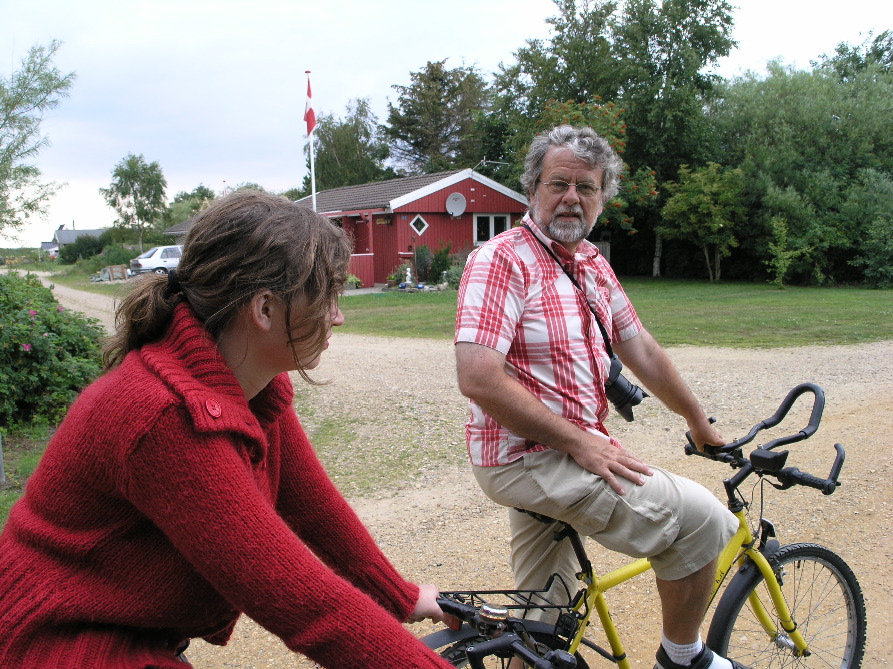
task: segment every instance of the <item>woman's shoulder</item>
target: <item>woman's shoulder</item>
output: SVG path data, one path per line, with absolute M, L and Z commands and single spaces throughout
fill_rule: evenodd
M 105 428 L 117 429 L 126 428 L 129 433 L 137 431 L 140 424 L 150 425 L 165 410 L 178 402 L 176 394 L 144 365 L 136 352 L 132 352 L 117 366 L 101 376 L 84 390 L 70 409 L 67 419 L 81 419 L 97 430 Z

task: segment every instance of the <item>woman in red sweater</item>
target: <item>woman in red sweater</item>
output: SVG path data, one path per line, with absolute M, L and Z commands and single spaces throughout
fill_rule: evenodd
M 327 346 L 332 327 L 344 323 L 337 302 L 347 271 L 351 248 L 342 231 L 310 210 L 266 194 L 243 190 L 219 200 L 195 217 L 178 270 L 141 279 L 117 310 L 118 328 L 104 352 L 107 373 L 85 390 L 70 409 L 0 536 L 0 666 L 9 669 L 188 668 L 181 652 L 191 637 L 225 644 L 240 613 L 244 613 L 326 668 L 449 667 L 404 629 L 400 621 L 441 616 L 434 586 L 417 586 L 401 578 L 324 472 L 294 412 L 289 370 L 308 378 Z

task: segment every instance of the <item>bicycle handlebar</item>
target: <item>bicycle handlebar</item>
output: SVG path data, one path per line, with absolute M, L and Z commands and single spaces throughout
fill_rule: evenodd
M 549 659 L 538 654 L 526 646 L 523 640 L 516 633 L 508 632 L 499 636 L 480 643 L 474 646 L 467 647 L 466 653 L 471 669 L 484 669 L 483 658 L 495 654 L 509 652 L 522 659 L 525 664 L 537 669 L 556 669 L 556 665 Z
M 783 400 L 774 415 L 758 423 L 743 437 L 719 447 L 705 445 L 704 451 L 698 450 L 692 439 L 690 431 L 685 433 L 688 443 L 684 448 L 686 455 L 696 455 L 713 460 L 727 463 L 737 468 L 748 468 L 761 474 L 768 474 L 779 480 L 779 489 L 786 489 L 796 485 L 802 485 L 820 490 L 825 495 L 831 494 L 840 485 L 838 479 L 845 457 L 845 452 L 841 444 L 835 444 L 836 456 L 828 478 L 821 478 L 793 467 L 783 468 L 789 451 L 774 452 L 778 446 L 794 443 L 809 438 L 818 429 L 824 408 L 825 398 L 823 388 L 811 383 L 802 383 L 793 388 Z M 759 432 L 778 425 L 783 421 L 798 398 L 805 393 L 812 393 L 813 405 L 807 425 L 797 433 L 772 440 L 757 448 L 745 459 L 741 448 L 752 441 Z
M 570 669 L 576 666 L 576 661 L 571 654 L 558 650 L 550 650 L 544 657 L 529 647 L 523 636 L 529 637 L 523 630 L 523 620 L 505 617 L 503 622 L 496 622 L 491 618 L 487 618 L 478 607 L 460 602 L 446 597 L 437 597 L 437 603 L 448 616 L 454 617 L 460 626 L 463 620 L 488 640 L 466 648 L 466 655 L 471 669 L 485 669 L 483 658 L 492 655 L 510 653 L 520 658 L 528 665 L 536 669 Z M 457 628 L 448 622 L 449 627 Z

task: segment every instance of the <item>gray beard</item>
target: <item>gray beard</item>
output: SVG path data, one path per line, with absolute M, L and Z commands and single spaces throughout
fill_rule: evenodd
M 553 239 L 559 242 L 568 243 L 573 243 L 581 241 L 587 236 L 588 232 L 585 223 L 582 219 L 578 219 L 576 223 L 552 220 L 545 228 L 548 235 Z
M 566 222 L 556 220 L 557 215 L 548 223 L 543 222 L 536 211 L 531 210 L 531 216 L 540 228 L 552 239 L 561 243 L 576 243 L 581 241 L 586 238 L 590 230 L 581 214 L 576 222 Z

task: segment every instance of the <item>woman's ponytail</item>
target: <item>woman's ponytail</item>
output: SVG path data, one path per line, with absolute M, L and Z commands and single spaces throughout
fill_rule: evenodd
M 106 340 L 103 352 L 103 363 L 106 370 L 110 369 L 121 362 L 127 353 L 161 337 L 171 321 L 174 308 L 183 298 L 181 285 L 175 269 L 166 275 L 150 274 L 136 279 L 136 286 L 121 300 L 116 309 L 116 332 Z

